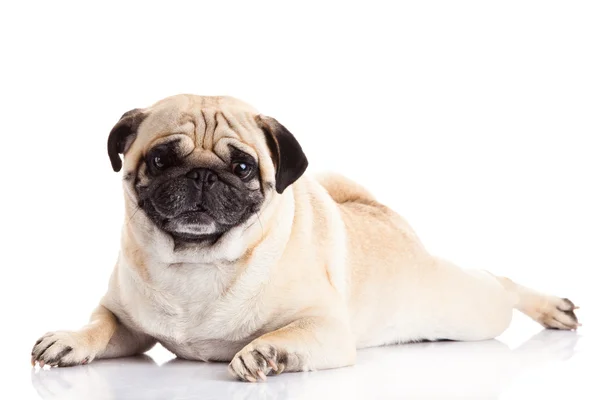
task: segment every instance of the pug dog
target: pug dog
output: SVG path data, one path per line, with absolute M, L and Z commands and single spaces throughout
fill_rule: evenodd
M 312 176 L 304 173 L 309 162 L 299 142 L 283 125 L 236 98 L 175 95 L 146 108 L 126 112 L 109 133 L 107 149 L 114 172 L 122 169 L 125 210 L 120 252 L 106 292 L 87 325 L 76 331 L 53 331 L 41 337 L 32 348 L 32 364 L 59 366 L 83 365 L 95 359 L 129 356 L 145 352 L 158 342 L 179 357 L 191 360 L 229 362 L 229 372 L 242 381 L 255 382 L 273 374 L 350 366 L 355 363 L 357 348 L 428 340 L 478 341 L 497 337 L 508 327 L 515 307 L 547 328 L 574 330 L 579 326 L 571 300 L 540 293 L 483 270 L 465 270 L 428 253 L 406 221 L 358 184 L 342 176 L 331 174 Z

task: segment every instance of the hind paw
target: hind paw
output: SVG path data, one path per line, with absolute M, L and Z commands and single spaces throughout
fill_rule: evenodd
M 549 329 L 574 330 L 581 326 L 574 311 L 577 309 L 573 302 L 566 298 L 550 297 L 544 305 L 536 310 L 538 315 L 534 317 L 540 324 Z

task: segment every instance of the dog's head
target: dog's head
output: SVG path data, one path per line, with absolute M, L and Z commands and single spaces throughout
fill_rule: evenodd
M 308 163 L 301 147 L 292 134 L 274 119 L 260 115 L 249 105 L 230 97 L 204 97 L 189 95 L 177 95 L 163 100 L 146 109 L 136 109 L 125 113 L 110 133 L 108 140 L 108 154 L 114 170 L 119 172 L 123 167 L 128 201 L 136 202 L 139 207 L 157 227 L 177 240 L 189 242 L 214 242 L 231 229 L 245 223 L 252 215 L 258 213 L 266 199 L 275 192 L 280 194 L 303 174 Z

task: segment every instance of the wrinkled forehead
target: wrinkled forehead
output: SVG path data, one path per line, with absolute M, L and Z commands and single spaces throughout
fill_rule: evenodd
M 254 119 L 258 112 L 247 104 L 239 100 L 229 97 L 212 97 L 188 95 L 179 95 L 164 99 L 144 110 L 146 117 L 139 127 L 136 138 L 131 150 L 136 153 L 146 153 L 149 148 L 175 134 L 189 138 L 188 143 L 197 149 L 213 150 L 222 142 L 231 142 L 225 139 L 234 139 L 246 144 L 257 151 L 259 129 Z

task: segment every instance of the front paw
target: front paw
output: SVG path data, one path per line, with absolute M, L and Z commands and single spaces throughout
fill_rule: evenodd
M 235 355 L 228 368 L 229 372 L 235 377 L 244 381 L 255 382 L 258 380 L 266 381 L 266 376 L 273 373 L 279 374 L 286 370 L 290 370 L 293 364 L 301 364 L 292 361 L 297 358 L 282 349 L 267 343 L 258 343 L 252 342 Z
M 94 358 L 95 354 L 87 343 L 84 334 L 77 332 L 58 331 L 48 333 L 40 338 L 35 344 L 33 348 L 31 361 L 33 366 L 37 361 L 42 368 L 45 365 L 63 367 L 77 365 L 86 364 Z

